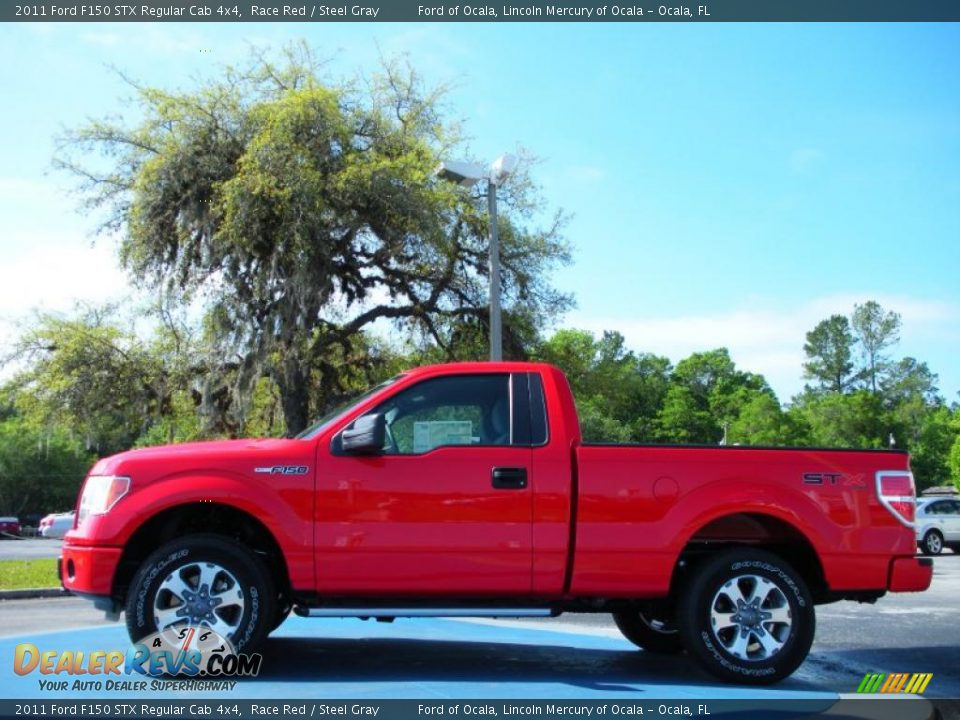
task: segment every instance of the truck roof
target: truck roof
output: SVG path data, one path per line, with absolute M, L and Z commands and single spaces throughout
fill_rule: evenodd
M 517 361 L 462 361 L 421 366 L 405 371 L 403 375 L 412 376 L 445 374 L 531 372 L 547 369 L 555 370 L 554 366 L 541 362 Z

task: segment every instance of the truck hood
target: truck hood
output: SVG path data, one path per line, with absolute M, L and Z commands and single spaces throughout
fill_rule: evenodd
M 94 475 L 129 475 L 140 478 L 193 470 L 229 470 L 246 475 L 262 464 L 269 466 L 304 462 L 312 456 L 311 443 L 303 440 L 266 438 L 196 442 L 159 446 L 130 450 L 102 459 L 95 464 L 90 473 Z

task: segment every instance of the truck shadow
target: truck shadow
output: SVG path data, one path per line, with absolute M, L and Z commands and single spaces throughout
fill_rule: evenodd
M 710 679 L 695 669 L 684 655 L 666 656 L 628 650 L 587 649 L 568 646 L 426 639 L 359 638 L 354 639 L 271 637 L 261 648 L 264 659 L 259 679 L 274 682 L 328 682 L 333 683 L 387 681 L 427 681 L 499 684 L 560 683 L 597 692 L 645 694 L 657 698 L 656 686 L 682 685 L 688 692 L 690 688 L 732 688 Z M 825 689 L 804 681 L 791 678 L 772 687 L 781 690 L 818 692 Z

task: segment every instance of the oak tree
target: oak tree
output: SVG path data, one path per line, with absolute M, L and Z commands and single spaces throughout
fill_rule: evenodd
M 311 51 L 302 45 L 289 48 L 279 63 L 258 52 L 245 68 L 229 68 L 191 90 L 173 91 L 130 83 L 137 120 L 95 120 L 66 134 L 55 162 L 78 177 L 87 206 L 107 211 L 101 231 L 121 233 L 121 261 L 142 283 L 204 303 L 222 364 L 220 375 L 233 385 L 233 397 L 249 399 L 260 377 L 270 377 L 279 390 L 287 432 L 296 433 L 379 361 L 362 342 L 371 329 L 392 326 L 412 337 L 423 338 L 454 357 L 453 340 L 465 326 L 487 331 L 487 215 L 481 188 L 463 189 L 434 177 L 440 159 L 467 153 L 456 126 L 443 116 L 442 89 L 427 88 L 408 66 L 388 62 L 375 77 L 337 82 L 329 79 Z M 511 337 L 511 320 L 537 326 L 567 307 L 570 300 L 547 282 L 552 265 L 568 260 L 568 249 L 561 237 L 562 215 L 544 218 L 536 190 L 522 170 L 501 186 L 499 223 L 506 336 Z

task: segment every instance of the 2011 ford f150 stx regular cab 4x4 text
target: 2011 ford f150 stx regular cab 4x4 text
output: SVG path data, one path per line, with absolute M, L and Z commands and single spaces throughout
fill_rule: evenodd
M 452 363 L 402 373 L 320 421 L 296 438 L 194 443 L 129 451 L 97 461 L 81 490 L 76 527 L 66 535 L 60 568 L 64 586 L 115 615 L 122 610 L 133 641 L 177 623 L 206 625 L 232 640 L 238 652 L 255 648 L 292 610 L 303 616 L 346 617 L 555 615 L 565 611 L 609 612 L 628 639 L 650 652 L 685 651 L 706 670 L 723 679 L 761 684 L 787 677 L 805 659 L 814 637 L 815 605 L 841 599 L 873 601 L 887 592 L 924 591 L 933 577 L 931 561 L 915 557 L 914 484 L 905 452 L 583 444 L 569 383 L 558 369 L 540 363 Z

